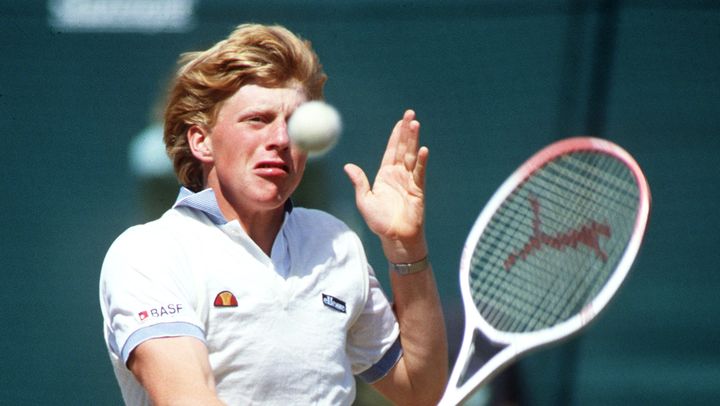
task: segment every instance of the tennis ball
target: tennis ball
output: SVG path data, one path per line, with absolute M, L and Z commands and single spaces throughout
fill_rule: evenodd
M 307 102 L 299 106 L 293 113 L 288 122 L 288 133 L 292 143 L 312 156 L 317 156 L 323 154 L 331 149 L 337 142 L 342 130 L 341 117 L 337 110 L 333 107 L 325 102 L 316 100 Z

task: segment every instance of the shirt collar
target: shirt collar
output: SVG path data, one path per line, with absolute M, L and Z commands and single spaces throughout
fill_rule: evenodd
M 212 189 L 208 188 L 196 193 L 182 186 L 181 187 L 173 208 L 182 207 L 187 207 L 201 211 L 207 215 L 215 225 L 222 225 L 228 222 L 225 218 L 220 209 Z M 293 204 L 290 198 L 286 200 L 284 209 L 286 213 L 290 213 L 293 208 Z

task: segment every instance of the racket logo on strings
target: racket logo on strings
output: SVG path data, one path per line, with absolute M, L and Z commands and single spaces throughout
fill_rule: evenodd
M 509 254 L 504 263 L 505 270 L 509 272 L 518 260 L 525 260 L 532 254 L 545 246 L 558 250 L 563 250 L 567 247 L 576 248 L 581 244 L 586 246 L 593 250 L 597 258 L 606 263 L 609 255 L 600 247 L 600 236 L 610 238 L 611 234 L 611 229 L 609 225 L 592 220 L 578 228 L 559 233 L 554 236 L 546 233 L 541 230 L 542 223 L 540 215 L 541 204 L 538 198 L 532 194 L 528 196 L 533 213 L 533 235 L 528 240 L 522 249 Z

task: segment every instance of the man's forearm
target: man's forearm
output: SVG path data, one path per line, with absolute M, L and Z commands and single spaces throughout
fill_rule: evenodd
M 436 404 L 442 395 L 447 381 L 448 357 L 446 331 L 441 304 L 431 265 L 427 269 L 411 274 L 401 275 L 391 270 L 391 280 L 395 310 L 400 326 L 400 333 L 403 350 L 403 365 L 409 384 L 408 401 L 412 400 L 415 404 Z

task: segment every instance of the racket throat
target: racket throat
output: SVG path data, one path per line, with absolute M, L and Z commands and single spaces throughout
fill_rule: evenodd
M 492 343 L 476 330 L 470 333 L 466 332 L 462 346 L 450 377 L 448 386 L 444 395 L 439 404 L 443 406 L 458 405 L 465 401 L 491 379 L 504 370 L 510 363 L 516 359 L 518 354 L 512 346 L 502 347 Z
M 481 334 L 476 330 L 473 335 L 471 343 L 470 352 L 472 355 L 466 360 L 465 365 L 458 379 L 458 386 L 461 386 L 466 383 L 471 376 L 481 371 L 480 370 L 487 361 L 493 359 L 503 348 L 491 343 Z

